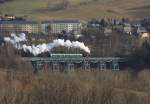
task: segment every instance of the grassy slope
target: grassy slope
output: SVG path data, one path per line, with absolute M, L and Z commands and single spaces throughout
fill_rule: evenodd
M 150 83 L 149 78 L 150 72 L 148 71 L 143 71 L 139 73 L 135 76 L 127 72 L 116 72 L 110 71 L 94 72 L 88 73 L 90 72 L 83 72 L 64 74 L 66 73 L 42 73 L 37 75 L 33 75 L 32 73 L 25 72 L 19 73 L 17 72 L 13 73 L 11 72 L 7 73 L 0 71 L 0 90 L 1 88 L 0 95 L 0 104 L 149 104 L 150 97 L 149 96 Z
M 4 4 L 0 5 L 0 11 L 3 13 L 8 13 L 18 15 L 22 15 L 20 16 L 26 15 L 31 19 L 43 20 L 44 19 L 67 19 L 71 18 L 88 19 L 98 17 L 118 17 L 118 18 L 126 16 L 127 17 L 139 17 L 147 15 L 149 15 L 150 13 L 146 12 L 150 10 L 150 8 L 143 9 L 144 6 L 148 7 L 150 5 L 150 1 L 148 0 L 108 0 L 104 2 L 104 0 L 101 0 L 97 3 L 93 3 L 85 5 L 80 6 L 79 3 L 82 1 L 86 1 L 84 0 L 70 0 L 72 6 L 68 9 L 67 10 L 53 11 L 48 11 L 44 10 L 47 8 L 47 1 L 49 0 L 13 0 L 15 1 Z M 140 12 L 144 13 L 143 15 L 139 15 Z M 55 0 L 51 0 L 52 2 Z M 141 9 L 136 9 L 139 8 Z

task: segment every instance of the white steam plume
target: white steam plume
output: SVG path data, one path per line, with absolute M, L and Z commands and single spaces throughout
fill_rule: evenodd
M 4 37 L 4 41 L 6 42 L 10 42 L 15 48 L 20 49 L 21 47 L 21 46 L 20 42 L 24 42 L 27 41 L 26 36 L 24 33 L 18 34 L 18 37 L 16 34 L 12 33 L 10 37 Z
M 13 44 L 25 41 L 28 41 L 26 39 L 26 35 L 23 33 L 22 33 L 17 36 L 17 35 L 13 33 L 12 32 L 11 37 L 4 37 L 4 41 L 7 42 L 9 42 Z
M 35 45 L 28 46 L 25 44 L 21 45 L 21 43 L 19 42 L 26 41 L 27 41 L 26 38 L 25 34 L 21 33 L 23 34 L 19 34 L 19 36 L 14 35 L 16 34 L 11 34 L 11 37 L 6 37 L 4 38 L 5 42 L 9 42 L 13 44 L 15 48 L 24 50 L 24 52 L 29 52 L 36 56 L 37 55 L 41 54 L 42 53 L 52 51 L 50 50 L 56 47 L 63 46 L 69 48 L 78 48 L 88 53 L 90 53 L 90 49 L 86 46 L 85 47 L 84 43 L 76 41 L 71 42 L 70 40 L 66 40 L 66 41 L 62 39 L 57 39 L 52 41 L 54 42 L 46 44 L 45 43 L 41 44 L 35 46 Z

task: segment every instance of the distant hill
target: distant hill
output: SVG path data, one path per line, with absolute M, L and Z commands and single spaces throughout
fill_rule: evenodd
M 7 2 L 3 4 L 0 4 L 0 12 L 4 14 L 13 14 L 19 16 L 25 16 L 30 19 L 40 20 L 49 19 L 82 19 L 84 20 L 94 18 L 103 18 L 107 17 L 111 18 L 115 17 L 118 18 L 125 17 L 136 18 L 148 16 L 150 15 L 150 0 L 12 0 L 14 1 Z

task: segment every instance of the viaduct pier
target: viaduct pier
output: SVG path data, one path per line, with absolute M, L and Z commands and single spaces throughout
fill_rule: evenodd
M 44 70 L 51 71 L 68 71 L 83 70 L 87 71 L 98 70 L 104 70 L 108 69 L 113 70 L 120 70 L 120 63 L 124 62 L 124 59 L 119 57 L 82 57 L 82 54 L 51 54 L 51 57 L 23 57 L 22 60 L 27 62 L 31 62 L 32 65 L 34 69 L 34 71 Z

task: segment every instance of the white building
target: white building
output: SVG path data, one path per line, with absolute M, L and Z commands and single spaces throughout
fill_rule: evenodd
M 39 33 L 39 26 L 38 22 L 34 21 L 0 21 L 0 32 L 3 33 L 7 32 L 10 33 L 14 32 L 15 33 L 19 33 L 17 32 L 21 33 L 19 32 L 35 33 Z
M 66 30 L 64 31 L 69 32 L 73 30 L 76 31 L 80 32 L 81 28 L 81 23 L 77 20 L 65 20 L 63 21 L 59 20 L 56 20 L 52 21 L 42 21 L 41 26 L 41 31 L 46 34 L 50 32 L 53 33 L 59 33 L 63 31 L 61 30 Z
M 124 33 L 129 34 L 131 35 L 132 33 L 132 28 L 130 24 L 125 24 L 124 28 L 123 29 Z

